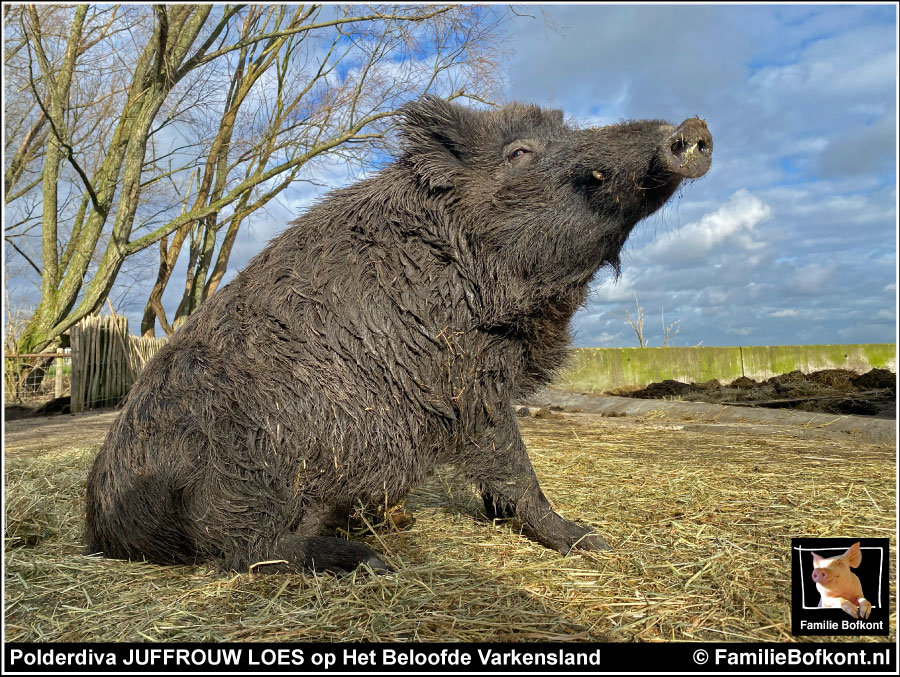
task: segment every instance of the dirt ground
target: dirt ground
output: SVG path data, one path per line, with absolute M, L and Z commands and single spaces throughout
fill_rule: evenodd
M 788 409 L 816 412 L 896 418 L 896 374 L 886 369 L 873 369 L 864 374 L 842 369 L 828 369 L 805 374 L 797 370 L 759 382 L 744 376 L 724 385 L 716 380 L 698 384 L 667 380 L 651 384 L 641 389 L 616 389 L 608 394 L 647 399 L 663 399 Z
M 63 414 L 51 416 L 30 417 L 6 422 L 4 438 L 4 450 L 9 453 L 32 455 L 45 451 L 65 449 L 77 449 L 100 445 L 105 437 L 118 411 L 113 409 L 99 409 L 76 414 Z
M 624 416 L 578 413 L 569 408 L 520 419 L 520 427 L 545 491 L 561 514 L 593 527 L 612 545 L 609 551 L 562 556 L 524 537 L 515 522 L 487 520 L 477 495 L 448 472 L 438 472 L 405 503 L 416 519 L 409 528 L 363 537 L 398 569 L 395 575 L 373 576 L 360 572 L 345 578 L 299 574 L 268 576 L 244 574 L 222 577 L 203 566 L 167 567 L 86 557 L 82 548 L 84 481 L 92 460 L 116 412 L 105 411 L 8 422 L 6 429 L 5 629 L 9 641 L 719 641 L 895 641 L 896 609 L 891 609 L 891 637 L 805 638 L 790 636 L 791 538 L 795 536 L 890 537 L 893 550 L 896 512 L 895 445 L 860 441 L 845 433 L 831 437 L 811 436 L 803 426 L 778 426 L 762 435 L 756 423 L 729 422 L 724 436 L 715 425 L 645 413 Z M 896 599 L 893 557 L 890 598 Z

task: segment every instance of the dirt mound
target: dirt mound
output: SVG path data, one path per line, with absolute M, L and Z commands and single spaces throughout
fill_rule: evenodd
M 661 399 L 674 396 L 680 396 L 695 391 L 695 386 L 674 380 L 666 380 L 656 383 L 652 383 L 645 388 L 630 395 L 632 397 L 646 399 Z
M 621 395 L 644 399 L 673 399 L 776 408 L 786 408 L 828 413 L 892 417 L 896 415 L 896 375 L 888 369 L 874 369 L 862 375 L 846 369 L 827 369 L 805 374 L 798 370 L 772 377 L 762 382 L 743 376 L 726 385 L 713 380 L 698 384 L 689 384 L 671 380 L 653 383 L 642 389 Z
M 9 421 L 32 417 L 36 415 L 36 408 L 23 405 L 6 405 L 4 408 L 4 417 L 6 421 Z
M 852 379 L 859 376 L 855 372 L 842 369 L 830 369 L 814 372 L 805 377 L 807 381 L 830 387 L 846 389 L 852 385 Z
M 71 400 L 70 395 L 52 399 L 37 407 L 15 404 L 5 405 L 4 410 L 4 416 L 7 421 L 17 420 L 27 418 L 71 413 Z
M 859 389 L 879 389 L 884 388 L 896 392 L 897 376 L 889 370 L 875 368 L 862 375 L 854 375 L 851 379 L 852 384 Z

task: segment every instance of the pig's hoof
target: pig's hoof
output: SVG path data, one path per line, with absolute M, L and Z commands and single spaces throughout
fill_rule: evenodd
M 601 536 L 595 533 L 590 529 L 577 524 L 569 522 L 567 524 L 568 530 L 561 547 L 556 548 L 563 554 L 566 555 L 570 554 L 573 550 L 592 550 L 597 551 L 610 549 L 610 547 Z
M 359 566 L 368 568 L 371 572 L 377 575 L 384 575 L 396 572 L 396 569 L 389 565 L 376 555 L 372 555 L 367 559 L 359 563 Z M 345 566 L 331 565 L 332 566 L 318 568 L 314 567 L 313 571 L 319 573 L 329 573 L 339 577 L 350 575 L 356 567 L 349 565 Z
M 611 549 L 610 547 L 601 536 L 593 533 L 587 533 L 580 538 L 571 546 L 570 550 L 593 550 L 598 551 Z
M 388 517 L 388 519 L 395 529 L 401 530 L 410 527 L 415 524 L 416 520 L 412 513 L 401 508 L 396 508 Z
M 863 598 L 859 598 L 858 617 L 865 619 L 869 618 L 871 611 L 871 604 L 867 600 Z
M 858 618 L 858 610 L 856 605 L 851 602 L 847 601 L 843 601 L 841 604 L 841 608 L 853 618 Z
M 370 568 L 376 575 L 383 575 L 392 573 L 396 573 L 396 569 L 392 567 L 381 559 L 378 555 L 373 555 L 361 563 Z
M 319 536 L 310 538 L 306 543 L 305 562 L 308 568 L 321 572 L 330 572 L 340 575 L 348 573 L 361 565 L 366 565 L 374 572 L 380 574 L 395 571 L 384 562 L 373 550 L 363 543 L 347 540 L 340 538 Z

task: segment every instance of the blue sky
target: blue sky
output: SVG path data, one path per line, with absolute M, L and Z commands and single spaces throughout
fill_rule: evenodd
M 651 346 L 662 345 L 662 320 L 679 323 L 671 345 L 744 345 L 885 342 L 896 341 L 896 99 L 897 25 L 894 5 L 803 5 L 567 5 L 517 7 L 519 14 L 510 28 L 503 97 L 563 108 L 569 120 L 586 125 L 611 124 L 629 118 L 664 118 L 676 123 L 697 114 L 706 119 L 715 137 L 715 158 L 708 176 L 684 186 L 664 209 L 638 226 L 625 248 L 619 280 L 602 271 L 592 287 L 589 303 L 575 318 L 576 346 L 635 346 L 636 339 L 623 317 L 626 310 L 635 316 L 635 293 L 645 313 L 645 334 Z M 267 221 L 242 235 L 241 255 L 256 252 L 260 239 L 280 230 L 276 208 Z M 310 193 L 280 202 L 292 208 L 307 203 Z M 328 181 L 336 185 L 349 179 L 338 173 Z
M 706 119 L 716 140 L 713 167 L 705 177 L 683 186 L 665 208 L 636 228 L 623 253 L 620 279 L 602 271 L 593 284 L 588 305 L 575 318 L 576 346 L 635 346 L 637 341 L 623 318 L 626 309 L 635 315 L 635 293 L 646 315 L 645 333 L 651 346 L 662 345 L 662 312 L 667 324 L 679 321 L 672 345 L 742 345 L 881 342 L 896 341 L 897 11 L 895 5 L 535 5 L 521 6 L 508 26 L 501 99 L 527 101 L 563 109 L 569 121 L 581 125 L 613 124 L 625 119 L 662 118 L 677 123 L 696 114 Z M 236 243 L 226 281 L 325 188 L 299 183 L 250 218 Z M 131 332 L 137 332 L 150 283 L 155 275 L 153 255 L 145 268 L 134 268 L 113 291 L 112 300 L 130 316 Z M 342 164 L 322 165 L 318 180 L 326 186 L 342 186 L 353 180 Z M 181 261 L 163 300 L 170 318 L 181 296 L 184 265 Z

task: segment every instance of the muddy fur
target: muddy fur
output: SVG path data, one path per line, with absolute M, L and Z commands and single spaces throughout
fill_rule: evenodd
M 561 112 L 518 103 L 483 113 L 430 97 L 406 106 L 403 154 L 374 177 L 329 194 L 268 245 L 233 281 L 209 298 L 147 365 L 98 455 L 88 480 L 86 541 L 90 552 L 162 563 L 210 562 L 224 569 L 246 570 L 258 562 L 279 561 L 279 567 L 345 571 L 363 562 L 382 570 L 388 568 L 368 546 L 329 535 L 358 504 L 395 505 L 438 464 L 452 463 L 482 491 L 489 514 L 517 516 L 540 542 L 559 550 L 606 547 L 600 536 L 555 514 L 542 493 L 518 431 L 511 401 L 548 383 L 567 355 L 570 317 L 585 300 L 590 280 L 602 265 L 618 266 L 619 252 L 634 224 L 660 207 L 683 179 L 706 171 L 677 154 L 698 125 L 709 153 L 712 140 L 701 121 L 686 121 L 679 128 L 654 120 L 581 130 L 565 125 Z

